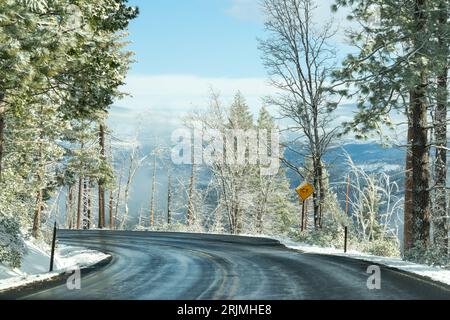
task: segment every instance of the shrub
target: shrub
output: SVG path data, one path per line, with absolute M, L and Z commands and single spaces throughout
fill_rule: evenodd
M 404 259 L 413 262 L 435 266 L 450 267 L 450 258 L 448 254 L 443 254 L 441 248 L 433 244 L 431 244 L 425 248 L 422 243 L 418 242 L 413 247 L 413 248 L 404 253 Z
M 0 214 L 0 262 L 13 268 L 18 268 L 21 264 L 21 259 L 25 251 L 25 245 L 21 237 L 20 224 L 17 219 L 3 215 L 2 217 Z
M 386 239 L 382 240 L 365 241 L 361 243 L 361 251 L 374 255 L 388 257 L 397 257 L 400 255 L 400 251 L 398 242 L 394 239 Z

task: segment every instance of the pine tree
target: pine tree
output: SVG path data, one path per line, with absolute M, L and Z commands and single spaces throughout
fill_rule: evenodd
M 47 208 L 47 203 L 55 194 L 55 190 L 63 185 L 68 187 L 69 195 L 74 194 L 78 181 L 81 201 L 85 179 L 100 181 L 100 201 L 103 205 L 102 187 L 107 185 L 112 179 L 112 169 L 103 159 L 103 151 L 90 147 L 90 138 L 86 137 L 86 143 L 80 149 L 82 134 L 77 134 L 72 125 L 89 134 L 90 128 L 79 128 L 87 122 L 93 127 L 100 124 L 98 115 L 107 110 L 116 97 L 123 95 L 117 90 L 123 83 L 130 61 L 131 54 L 125 50 L 122 31 L 126 29 L 129 21 L 139 13 L 136 9 L 127 5 L 125 0 L 115 1 L 104 0 L 76 1 L 76 7 L 72 0 L 29 0 L 23 1 L 1 1 L 0 10 L 0 118 L 0 225 L 7 224 L 7 230 L 14 241 L 19 239 L 19 229 L 31 229 L 33 236 L 39 237 Z M 0 256 L 12 260 L 16 266 L 20 258 L 20 243 L 12 243 L 11 252 L 0 252 Z M 82 203 L 73 216 L 76 221 L 77 227 L 81 227 L 85 217 L 81 217 Z M 82 21 L 75 21 L 76 15 L 70 8 L 76 8 Z M 104 225 L 104 210 L 101 204 L 102 215 L 100 225 Z M 74 196 L 67 200 L 71 208 Z M 75 223 L 70 219 L 69 224 L 73 227 Z
M 440 1 L 434 1 L 436 12 L 431 19 L 439 21 L 436 25 L 437 43 L 437 51 L 436 76 L 437 80 L 436 97 L 436 105 L 434 125 L 434 137 L 436 148 L 434 177 L 435 183 L 435 196 L 432 216 L 433 228 L 433 237 L 434 243 L 442 255 L 448 255 L 449 245 L 448 235 L 449 235 L 448 199 L 446 186 L 447 180 L 447 128 L 448 86 L 449 46 L 450 27 L 448 22 L 449 10 L 448 1 L 438 0 Z
M 259 167 L 257 170 L 255 175 L 256 179 L 255 187 L 257 195 L 256 198 L 256 227 L 257 233 L 263 233 L 264 229 L 264 219 L 268 212 L 268 202 L 270 201 L 269 197 L 276 189 L 275 182 L 276 182 L 273 176 L 266 176 L 261 173 L 261 168 L 263 164 L 259 163 Z M 259 144 L 264 143 L 264 141 L 270 141 L 272 130 L 278 130 L 275 126 L 274 121 L 265 107 L 262 107 L 259 112 L 259 116 L 257 120 L 257 129 L 259 130 L 260 136 L 266 129 L 266 137 L 264 137 L 259 136 Z M 265 149 L 271 152 L 270 145 L 266 145 Z
M 448 57 L 440 54 L 439 42 L 448 26 L 442 28 L 436 27 L 439 15 L 445 15 L 445 21 L 448 15 L 447 9 L 440 10 L 439 6 L 447 2 L 438 0 L 410 0 L 400 7 L 396 1 L 371 0 L 367 1 L 352 1 L 338 0 L 336 4 L 345 6 L 352 5 L 352 15 L 363 27 L 360 32 L 353 32 L 352 41 L 361 49 L 358 55 L 350 55 L 344 63 L 344 69 L 337 75 L 343 80 L 355 83 L 359 91 L 359 112 L 352 122 L 348 124 L 347 129 L 355 131 L 362 137 L 375 130 L 381 133 L 381 125 L 392 125 L 389 116 L 390 110 L 399 110 L 405 113 L 409 121 L 408 148 L 406 187 L 412 189 L 405 192 L 405 253 L 415 246 L 427 247 L 430 239 L 430 218 L 431 214 L 430 185 L 431 174 L 429 161 L 430 153 L 430 128 L 434 125 L 438 145 L 447 144 L 442 139 L 446 134 L 441 119 L 431 125 L 428 121 L 428 112 L 434 109 L 430 102 L 436 94 L 434 79 L 443 73 Z M 435 170 L 440 208 L 438 216 L 446 217 L 442 207 L 446 207 L 446 198 L 441 196 L 444 177 L 443 164 L 445 160 L 441 153 L 437 151 L 439 159 Z M 442 107 L 437 106 L 435 112 L 440 114 L 439 119 L 446 118 Z M 378 11 L 379 15 L 377 25 L 369 22 Z M 431 57 L 435 57 L 440 63 L 431 63 Z M 442 99 L 444 90 L 438 90 Z M 443 230 L 444 224 L 437 228 Z

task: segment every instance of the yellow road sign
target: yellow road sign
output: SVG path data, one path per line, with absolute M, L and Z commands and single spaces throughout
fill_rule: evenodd
M 295 190 L 298 194 L 300 198 L 304 201 L 310 197 L 313 193 L 314 192 L 314 188 L 310 183 L 306 182 L 304 182 L 295 189 Z

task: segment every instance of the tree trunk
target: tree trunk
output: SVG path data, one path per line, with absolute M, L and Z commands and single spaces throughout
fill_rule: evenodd
M 304 216 L 304 220 L 302 221 L 304 230 L 307 230 L 308 228 L 308 199 L 304 201 L 304 207 L 305 205 L 304 209 L 302 207 L 302 210 L 304 210 Z
M 38 158 L 39 163 L 37 177 L 39 190 L 37 191 L 36 205 L 33 222 L 32 232 L 32 236 L 37 239 L 39 238 L 39 234 L 41 221 L 41 217 L 43 204 L 43 188 L 42 186 L 44 178 L 45 172 L 45 167 L 43 161 L 43 148 L 42 144 L 43 134 L 41 131 L 39 138 Z
M 85 176 L 83 183 L 83 225 L 83 229 L 88 229 L 88 219 L 87 221 L 88 215 L 88 187 L 87 183 L 88 183 L 87 179 Z
M 187 222 L 188 226 L 191 226 L 194 222 L 194 213 L 195 209 L 194 208 L 194 203 L 195 183 L 195 172 L 196 168 L 194 163 L 192 163 L 191 175 L 190 178 L 189 193 L 188 198 L 189 196 L 188 203 L 187 218 Z
M 434 243 L 444 255 L 448 255 L 448 224 L 447 209 L 448 205 L 446 185 L 447 175 L 447 118 L 448 96 L 447 80 L 448 72 L 448 41 L 443 30 L 439 30 L 438 43 L 439 41 L 439 52 L 442 68 L 438 75 L 437 101 L 435 115 L 435 122 L 434 126 L 436 150 L 435 177 L 435 191 L 434 208 L 432 216 L 433 226 L 433 237 Z M 439 8 L 440 9 L 439 18 L 439 24 L 444 29 L 447 23 L 448 11 L 447 4 L 441 1 Z
M 403 241 L 404 245 L 404 253 L 413 248 L 413 244 L 412 225 L 413 221 L 412 217 L 412 188 L 413 184 L 412 177 L 412 141 L 413 131 L 411 117 L 409 107 L 407 111 L 408 121 L 407 144 L 406 158 L 405 175 L 405 184 L 404 207 L 404 237 Z
M 323 206 L 325 198 L 325 192 L 324 188 L 325 188 L 323 181 L 324 177 L 323 176 L 323 166 L 322 161 L 320 157 L 318 157 L 317 170 L 318 171 L 319 183 L 319 228 L 322 228 L 323 222 Z
M 424 88 L 427 78 L 422 74 L 422 85 L 417 86 L 414 92 L 412 101 L 413 105 L 412 116 L 413 131 L 412 150 L 412 197 L 413 201 L 412 212 L 412 218 L 413 222 L 412 226 L 413 244 L 420 242 L 426 246 L 428 245 L 430 229 L 430 202 L 429 181 L 430 177 L 429 166 L 429 155 L 427 127 L 427 105 L 425 101 L 426 98 Z
M 104 218 L 105 220 L 105 191 L 103 186 L 102 183 L 99 183 L 98 186 L 98 206 L 99 204 L 98 213 L 98 228 L 101 229 L 105 227 Z
M 122 218 L 121 217 L 120 229 L 123 230 L 127 221 L 129 213 L 129 208 L 128 204 L 130 191 L 132 182 L 134 175 L 134 162 L 138 160 L 135 159 L 136 156 L 135 151 L 134 149 L 132 153 L 130 156 L 130 162 L 128 172 L 127 183 L 126 181 L 124 192 L 124 214 Z M 119 197 L 120 195 L 120 185 L 122 184 L 119 184 Z
M 320 210 L 319 189 L 319 179 L 317 171 L 317 166 L 316 161 L 317 160 L 313 159 L 313 184 L 314 188 L 313 197 L 313 202 L 314 222 L 314 227 L 316 230 L 319 229 L 319 220 Z
M 91 229 L 92 209 L 92 196 L 90 184 L 88 184 L 87 187 L 87 228 L 88 230 Z
M 428 112 L 427 94 L 428 76 L 427 67 L 422 63 L 422 58 L 426 56 L 424 41 L 424 35 L 426 35 L 426 26 L 427 16 L 426 14 L 427 0 L 416 0 L 415 15 L 415 20 L 417 27 L 417 33 L 415 41 L 417 67 L 420 74 L 415 83 L 411 99 L 412 105 L 412 125 L 413 129 L 412 150 L 412 179 L 413 183 L 412 192 L 413 205 L 412 210 L 413 226 L 413 244 L 420 243 L 425 246 L 429 244 L 430 224 L 430 200 L 429 181 L 430 177 L 429 162 L 428 131 L 427 110 Z
M 0 183 L 2 180 L 2 172 L 3 166 L 2 168 L 3 158 L 4 141 L 5 121 L 5 108 L 3 105 L 4 95 L 0 91 Z
M 167 208 L 167 224 L 170 225 L 172 221 L 171 203 L 172 194 L 171 187 L 171 178 L 169 174 L 168 181 L 168 191 Z
M 113 209 L 113 191 L 111 188 L 109 195 L 109 226 L 110 230 L 113 230 L 114 226 Z
M 36 205 L 34 215 L 32 231 L 32 236 L 36 239 L 38 239 L 40 234 L 40 228 L 41 220 L 43 205 L 43 191 L 41 187 L 37 193 L 36 201 Z
M 262 234 L 263 230 L 263 209 L 260 204 L 257 210 L 256 223 L 257 234 Z
M 79 177 L 78 186 L 78 194 L 77 213 L 77 217 L 76 228 L 79 229 L 80 229 L 81 221 L 81 216 L 82 198 L 83 195 L 82 190 L 82 184 L 83 178 L 81 177 Z
M 120 204 L 121 186 L 121 177 L 119 180 L 119 185 L 118 187 L 116 200 L 115 205 L 115 210 L 113 220 L 113 226 L 114 224 L 118 217 Z
M 235 211 L 233 213 L 234 219 L 233 234 L 238 234 L 241 232 L 240 215 L 240 210 L 238 205 L 236 202 L 236 204 L 233 210 Z
M 104 179 L 100 178 L 98 182 L 98 194 L 99 192 L 98 201 L 99 206 L 98 219 L 98 228 L 101 229 L 105 227 L 105 198 Z M 100 124 L 99 129 L 99 137 L 100 153 L 100 157 L 101 161 L 105 161 L 106 160 L 105 151 L 105 128 L 103 124 Z
M 67 218 L 67 223 L 68 229 L 72 229 L 73 227 L 73 186 L 71 185 L 68 187 L 67 198 L 66 212 Z

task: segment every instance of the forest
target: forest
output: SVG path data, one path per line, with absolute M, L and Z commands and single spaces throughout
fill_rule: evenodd
M 180 165 L 173 162 L 173 148 L 179 137 L 147 152 L 131 141 L 125 149 L 118 144 L 108 123 L 110 108 L 129 93 L 122 91 L 135 56 L 128 48 L 128 24 L 139 16 L 139 10 L 124 0 L 0 0 L 0 262 L 14 267 L 19 266 L 25 249 L 24 239 L 49 242 L 54 221 L 63 229 L 86 229 L 181 231 L 277 236 L 319 246 L 343 248 L 344 228 L 349 228 L 349 247 L 369 253 L 436 265 L 449 266 L 449 206 L 447 180 L 447 129 L 449 46 L 449 4 L 447 0 L 406 0 L 401 3 L 393 0 L 337 0 L 329 10 L 329 21 L 318 25 L 313 18 L 317 10 L 317 0 L 262 0 L 260 4 L 264 15 L 264 37 L 258 40 L 258 47 L 267 75 L 267 80 L 276 93 L 262 98 L 259 114 L 252 113 L 243 94 L 237 91 L 231 104 L 224 102 L 219 93 L 211 89 L 207 107 L 188 111 L 180 117 L 180 127 L 193 136 L 214 132 L 228 142 L 226 146 L 208 143 L 210 157 L 200 154 L 204 161 L 195 161 L 196 147 L 189 142 L 191 160 Z M 356 164 L 351 155 L 345 154 L 345 167 L 339 187 L 331 179 L 333 167 L 326 156 L 349 135 L 363 141 L 375 137 L 380 143 L 389 140 L 389 132 L 402 124 L 407 128 L 400 145 L 405 154 L 401 183 L 387 172 L 373 173 Z M 238 162 L 223 161 L 224 157 L 250 156 L 255 146 L 247 136 L 247 147 L 241 150 L 225 137 L 233 131 L 259 131 L 259 147 L 275 158 L 280 168 L 273 174 L 263 173 L 269 162 L 263 160 Z M 140 212 L 131 212 L 129 204 L 138 189 L 132 187 L 137 171 L 145 165 L 151 168 L 151 191 Z M 347 18 L 355 27 L 345 33 L 353 52 L 342 58 L 333 42 L 338 27 L 333 21 L 333 15 L 343 10 L 349 13 Z M 292 176 L 297 181 L 307 181 L 315 188 L 312 197 L 301 205 L 294 190 Z M 344 100 L 354 101 L 358 107 L 350 121 L 334 124 Z M 157 169 L 167 175 L 162 188 L 157 180 Z M 402 122 L 395 121 L 393 114 L 401 114 Z M 307 214 L 301 220 L 302 205 Z M 55 209 L 62 200 L 63 210 Z M 137 224 L 130 217 L 138 216 Z M 158 208 L 163 201 L 165 210 Z

